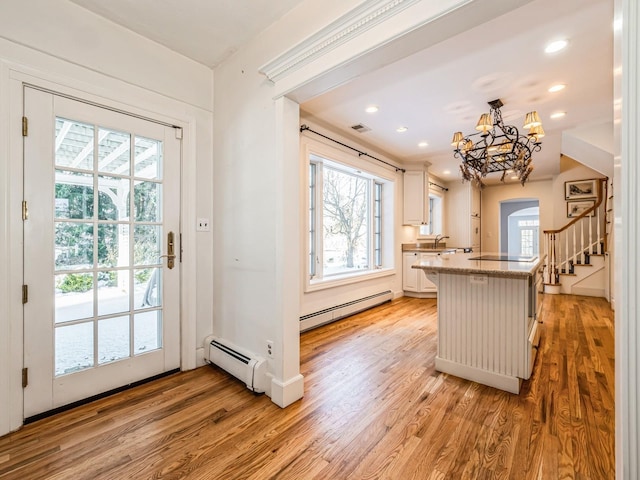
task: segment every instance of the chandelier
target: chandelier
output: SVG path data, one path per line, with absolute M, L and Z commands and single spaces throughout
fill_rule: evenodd
M 489 173 L 502 172 L 501 181 L 504 181 L 507 174 L 515 175 L 523 186 L 533 169 L 532 160 L 532 153 L 542 150 L 540 140 L 545 134 L 537 112 L 533 111 L 526 114 L 523 129 L 530 129 L 527 135 L 520 135 L 518 129 L 514 126 L 504 124 L 500 110 L 503 105 L 502 100 L 498 99 L 489 102 L 491 112 L 482 114 L 476 126 L 477 132 L 466 136 L 461 132 L 455 133 L 451 144 L 454 148 L 454 157 L 458 157 L 461 161 L 460 169 L 464 181 L 474 181 L 478 187 L 484 188 L 483 178 Z M 474 143 L 473 137 L 479 136 Z

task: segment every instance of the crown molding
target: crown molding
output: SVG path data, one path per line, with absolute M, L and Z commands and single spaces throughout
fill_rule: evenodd
M 259 71 L 271 81 L 275 82 L 326 54 L 326 53 L 360 35 L 372 27 L 381 23 L 396 15 L 405 9 L 421 1 L 421 0 L 369 0 L 336 20 L 268 63 L 262 66 Z

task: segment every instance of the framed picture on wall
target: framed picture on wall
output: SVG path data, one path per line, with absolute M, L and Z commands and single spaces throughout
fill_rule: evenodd
M 588 198 L 595 198 L 597 194 L 597 179 L 589 179 L 585 180 L 578 180 L 565 182 L 565 200 L 574 200 Z
M 595 200 L 584 200 L 580 201 L 567 201 L 567 218 L 573 218 L 577 217 L 590 208 L 595 204 Z M 595 212 L 591 212 L 588 216 L 593 217 Z

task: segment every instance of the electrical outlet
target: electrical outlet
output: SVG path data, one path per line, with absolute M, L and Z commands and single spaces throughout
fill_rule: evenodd
M 210 226 L 209 219 L 207 218 L 198 218 L 197 220 L 196 229 L 197 231 L 206 232 L 210 231 Z
M 269 358 L 273 358 L 274 351 L 273 342 L 274 341 L 268 340 L 267 341 L 267 354 Z

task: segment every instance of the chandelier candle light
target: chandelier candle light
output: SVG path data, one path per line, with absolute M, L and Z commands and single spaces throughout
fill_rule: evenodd
M 512 172 L 519 180 L 523 186 L 533 169 L 532 160 L 532 153 L 542 150 L 540 140 L 545 134 L 537 112 L 533 111 L 526 114 L 523 129 L 529 129 L 527 136 L 521 135 L 515 126 L 504 124 L 500 110 L 503 105 L 502 100 L 498 99 L 489 102 L 491 112 L 482 114 L 476 126 L 478 132 L 465 136 L 460 132 L 455 133 L 451 144 L 454 148 L 454 157 L 458 157 L 462 161 L 460 168 L 464 181 L 474 181 L 480 188 L 484 188 L 483 178 L 489 173 L 502 172 L 501 181 L 504 182 L 506 174 Z M 474 142 L 471 138 L 477 135 L 481 137 Z

